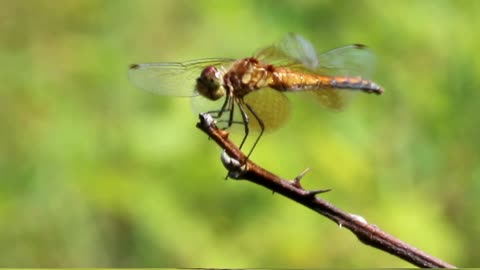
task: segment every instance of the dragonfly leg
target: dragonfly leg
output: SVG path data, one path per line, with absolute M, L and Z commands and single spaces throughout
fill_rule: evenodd
M 222 109 L 213 111 L 209 111 L 209 113 L 214 113 L 218 114 L 215 116 L 211 116 L 216 119 L 217 119 L 221 117 L 223 113 L 229 112 L 229 114 L 228 119 L 220 119 L 216 122 L 221 123 L 226 123 L 228 124 L 220 129 L 225 130 L 229 128 L 234 124 L 243 124 L 243 121 L 236 121 L 232 118 L 234 118 L 234 112 L 235 107 L 232 99 L 229 99 L 229 102 L 224 104 L 226 104 L 226 106 L 222 106 Z
M 241 114 L 244 127 L 245 130 L 245 134 L 239 147 L 240 151 L 247 138 L 249 133 L 249 119 L 244 107 L 243 106 L 244 104 L 248 106 L 249 105 L 245 104 L 242 100 L 239 100 L 237 103 L 239 109 Z
M 230 112 L 228 122 L 227 128 L 231 127 L 236 121 L 233 120 L 234 115 L 234 111 L 235 105 L 234 107 L 233 99 L 231 99 L 233 101 L 230 104 L 230 110 L 229 108 Z
M 242 118 L 242 122 L 236 121 L 233 120 L 234 110 L 235 106 L 233 98 L 230 99 L 229 107 L 230 113 L 228 121 L 227 128 L 228 128 L 234 124 L 243 124 L 245 128 L 245 135 L 240 145 L 239 149 L 241 149 L 245 141 L 248 136 L 249 131 L 248 122 L 248 117 L 243 107 L 240 102 L 237 102 L 237 104 L 241 113 Z M 240 173 L 232 171 L 232 166 L 231 168 L 230 166 L 229 171 L 225 177 L 225 180 L 227 180 L 229 176 L 235 179 L 239 177 Z M 243 171 L 245 169 L 245 165 L 241 167 Z M 223 153 L 222 155 L 222 162 L 223 160 Z M 226 121 L 228 120 L 223 120 Z M 225 161 L 224 164 L 225 166 Z
M 224 129 L 228 128 L 234 124 L 238 124 L 242 125 L 245 123 L 242 121 L 236 121 L 224 120 L 222 119 L 217 122 L 222 123 L 226 123 L 230 124 Z
M 263 122 L 253 109 L 248 103 L 244 103 L 249 111 L 250 111 L 257 121 L 261 128 L 260 133 L 254 143 L 248 155 L 247 154 L 247 159 L 249 158 L 257 144 L 262 136 L 265 129 L 265 126 Z
M 217 114 L 211 116 L 216 119 L 220 118 L 223 114 L 224 113 L 232 110 L 232 104 L 231 99 L 229 95 L 227 95 L 223 104 L 220 110 L 213 110 L 206 112 L 210 114 Z

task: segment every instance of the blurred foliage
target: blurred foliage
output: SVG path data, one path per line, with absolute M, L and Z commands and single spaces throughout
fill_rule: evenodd
M 313 42 L 320 51 L 351 43 L 365 43 L 375 50 L 378 60 L 375 78 L 386 90 L 383 96 L 358 95 L 349 107 L 341 113 L 331 113 L 304 99 L 293 97 L 291 120 L 282 129 L 263 138 L 252 157 L 254 161 L 285 177 L 293 177 L 306 167 L 312 169 L 305 179 L 307 188 L 334 188 L 333 192 L 321 196 L 347 211 L 358 214 L 396 236 L 429 253 L 458 266 L 472 267 L 480 265 L 477 245 L 480 241 L 480 127 L 475 115 L 480 112 L 480 59 L 478 54 L 480 15 L 480 1 L 299 1 L 145 1 L 14 1 L 2 0 L 0 12 L 0 220 L 0 266 L 127 267 L 175 266 L 180 267 L 404 267 L 410 265 L 394 257 L 360 244 L 351 234 L 312 212 L 264 189 L 245 182 L 223 181 L 225 171 L 219 161 L 220 149 L 194 126 L 198 117 L 191 112 L 188 99 L 163 97 L 136 90 L 127 80 L 127 65 L 138 62 L 179 61 L 211 57 L 244 57 L 277 40 L 288 31 L 300 33 Z

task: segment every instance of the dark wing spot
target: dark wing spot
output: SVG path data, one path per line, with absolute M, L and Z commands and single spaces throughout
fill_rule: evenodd
M 353 44 L 353 46 L 357 49 L 364 49 L 368 48 L 366 45 L 362 44 Z
M 135 64 L 131 64 L 129 68 L 132 69 L 138 69 L 140 66 L 141 65 Z

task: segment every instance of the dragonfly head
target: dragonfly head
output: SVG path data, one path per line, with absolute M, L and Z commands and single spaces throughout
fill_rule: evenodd
M 225 95 L 225 90 L 221 83 L 221 74 L 218 69 L 214 66 L 207 66 L 202 72 L 196 83 L 196 89 L 198 93 L 207 98 L 211 100 L 217 100 Z

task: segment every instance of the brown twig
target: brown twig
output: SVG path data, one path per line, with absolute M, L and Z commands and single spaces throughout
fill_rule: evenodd
M 328 202 L 315 196 L 328 190 L 321 190 L 309 191 L 302 188 L 300 181 L 306 171 L 303 172 L 297 177 L 291 181 L 283 179 L 276 175 L 266 170 L 249 160 L 228 138 L 228 133 L 217 128 L 212 117 L 208 114 L 200 114 L 200 121 L 196 126 L 203 131 L 221 147 L 225 150 L 222 154 L 222 160 L 225 166 L 229 171 L 229 177 L 236 179 L 244 179 L 265 187 L 273 191 L 291 199 L 311 209 L 333 221 L 342 227 L 346 228 L 356 235 L 359 240 L 365 244 L 387 252 L 413 264 L 420 267 L 443 268 L 455 268 L 455 266 L 451 265 L 423 252 L 392 236 L 381 230 L 376 226 L 368 223 L 365 219 L 360 216 L 348 213 L 337 208 Z

